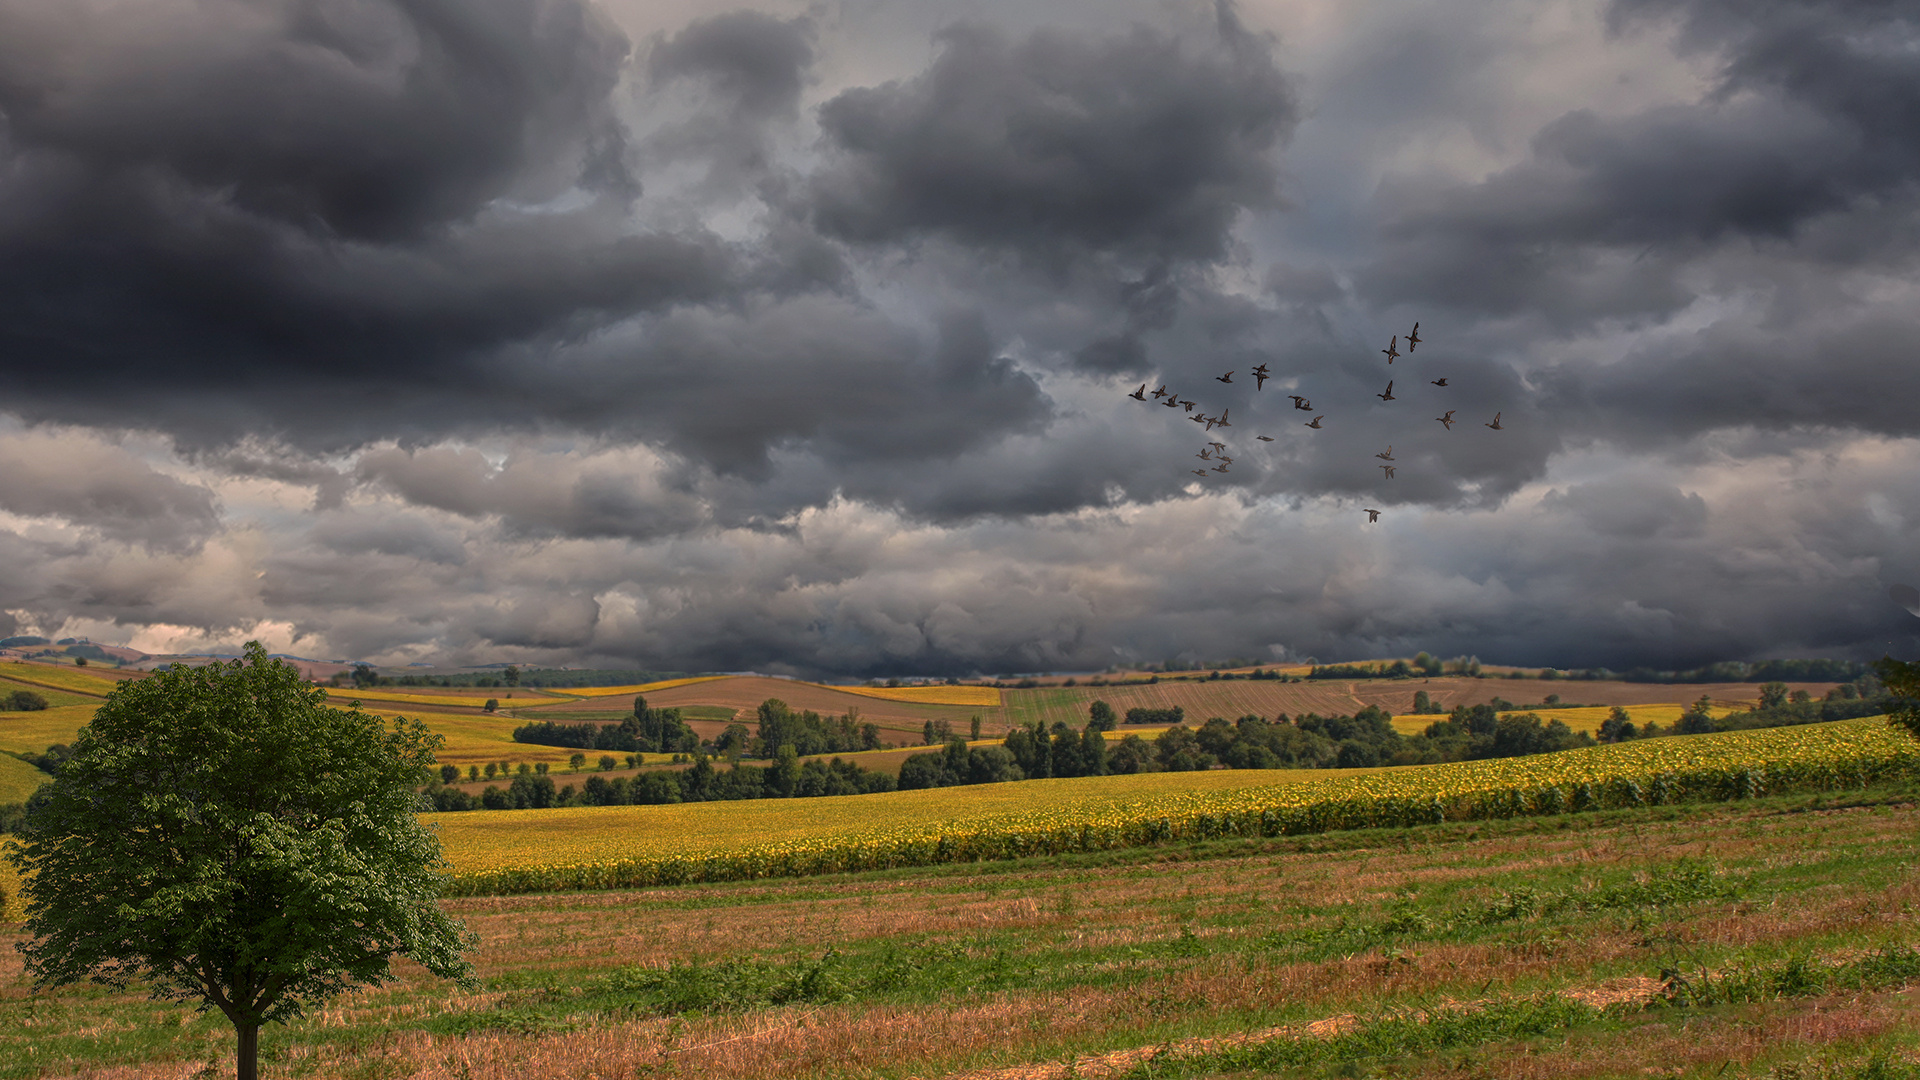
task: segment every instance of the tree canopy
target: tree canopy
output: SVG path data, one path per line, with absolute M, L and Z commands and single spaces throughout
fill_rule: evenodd
M 24 877 L 30 939 L 21 945 L 29 972 L 42 987 L 88 980 L 116 987 L 143 985 L 155 996 L 219 1009 L 236 1027 L 241 1080 L 257 1077 L 258 1031 L 263 1022 L 288 1020 L 352 986 L 390 982 L 392 957 L 404 954 L 435 974 L 471 985 L 471 969 L 461 955 L 472 937 L 436 905 L 443 862 L 438 839 L 417 819 L 417 790 L 440 742 L 420 724 L 327 707 L 324 694 L 252 641 L 240 661 L 172 669 L 116 688 L 78 737 L 54 780 L 37 796 L 17 844 L 7 852 Z

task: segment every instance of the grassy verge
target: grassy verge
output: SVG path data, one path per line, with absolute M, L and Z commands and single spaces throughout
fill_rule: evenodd
M 271 1075 L 342 1077 L 928 1077 L 1018 1067 L 1021 1076 L 1664 1076 L 1805 1078 L 1903 1075 L 1920 1011 L 1908 997 L 1920 895 L 1920 785 L 1904 781 L 1860 790 L 1285 837 L 1227 837 L 1141 848 L 798 879 L 445 901 L 480 935 L 481 992 L 456 994 L 408 969 L 394 986 L 353 993 L 316 1015 L 266 1033 Z M 0 1078 L 106 1073 L 126 1077 L 178 1076 L 231 1060 L 231 1036 L 219 1023 L 130 995 L 80 988 L 30 993 L 10 950 L 0 949 Z

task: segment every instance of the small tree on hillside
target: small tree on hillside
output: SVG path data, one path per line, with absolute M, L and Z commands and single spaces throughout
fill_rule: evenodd
M 260 1026 L 292 1019 L 352 986 L 388 983 L 394 955 L 405 955 L 435 974 L 472 986 L 471 968 L 460 955 L 473 939 L 437 906 L 442 860 L 438 839 L 418 820 L 418 785 L 426 779 L 440 740 L 417 722 L 401 719 L 390 729 L 379 717 L 324 706 L 325 695 L 251 641 L 242 660 L 196 668 L 179 667 L 115 689 L 74 743 L 71 758 L 45 788 L 8 856 L 20 870 L 28 903 L 26 967 L 42 988 L 88 980 L 116 987 L 143 983 L 154 996 L 220 1009 L 237 1031 L 237 1077 L 256 1080 Z

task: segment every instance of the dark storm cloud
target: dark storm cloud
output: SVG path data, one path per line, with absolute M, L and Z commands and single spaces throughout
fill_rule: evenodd
M 653 47 L 649 61 L 652 82 L 657 88 L 680 78 L 707 82 L 731 111 L 758 119 L 793 114 L 813 60 L 813 24 L 808 18 L 781 20 L 756 11 L 741 10 L 696 21 L 670 37 L 662 37 Z
M 1266 43 L 1250 36 L 1223 2 L 1218 41 L 1196 45 L 1142 25 L 1123 35 L 1092 41 L 1046 29 L 1015 43 L 988 26 L 961 23 L 937 34 L 940 53 L 929 70 L 916 78 L 844 92 L 820 107 L 820 121 L 832 158 L 810 181 L 814 215 L 824 232 L 862 242 L 896 242 L 936 233 L 970 245 L 1018 252 L 1040 264 L 1058 263 L 1062 248 L 1174 259 L 1216 259 L 1226 248 L 1229 230 L 1243 210 L 1278 204 L 1276 149 L 1298 120 L 1295 93 L 1274 65 Z
M 1920 172 L 1920 53 L 1911 48 L 1920 32 L 1914 13 L 1897 5 L 1799 3 L 1723 4 L 1705 0 L 1622 0 L 1612 7 L 1612 23 L 1622 33 L 1672 19 L 1682 22 L 1681 47 L 1721 61 L 1718 89 L 1701 101 L 1659 106 L 1613 118 L 1585 109 L 1568 112 L 1535 134 L 1529 158 L 1478 183 L 1458 187 L 1405 177 L 1383 188 L 1385 251 L 1361 279 L 1367 294 L 1381 303 L 1427 299 L 1490 314 L 1535 313 L 1576 326 L 1609 316 L 1667 315 L 1695 298 L 1676 268 L 1729 240 L 1790 241 L 1823 216 L 1869 210 L 1882 199 L 1905 200 Z

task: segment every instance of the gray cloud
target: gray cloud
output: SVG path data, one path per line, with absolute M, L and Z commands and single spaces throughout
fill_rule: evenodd
M 334 656 L 876 674 L 1101 666 L 1119 657 L 1461 653 L 1525 663 L 1675 666 L 1732 656 L 1920 647 L 1885 583 L 1920 580 L 1912 488 L 1916 240 L 1914 20 L 1900 7 L 1664 0 L 1571 6 L 1548 28 L 1506 3 L 1440 19 L 1369 1 L 1327 10 L 1216 7 L 1207 28 L 1147 5 L 1037 5 L 955 24 L 910 4 L 873 20 L 744 10 L 683 16 L 634 4 L 617 28 L 583 0 L 167 3 L 125 20 L 96 5 L 15 4 L 0 12 L 0 339 L 12 416 L 35 426 L 0 438 L 0 625 L 184 644 L 266 638 L 282 648 Z M 1123 394 L 1147 379 L 1233 417 L 1230 474 L 1193 477 L 1202 426 Z M 1377 350 L 1418 319 L 1427 342 L 1389 368 Z M 1386 482 L 1373 455 L 1392 445 L 1399 475 Z
M 1016 43 L 986 25 L 959 24 L 936 35 L 941 51 L 928 72 L 911 80 L 846 91 L 821 107 L 821 125 L 835 156 L 811 179 L 811 198 L 820 227 L 832 234 L 864 242 L 904 240 L 935 233 L 984 247 L 1017 251 L 1042 264 L 1056 263 L 1061 247 L 1159 258 L 1214 259 L 1223 255 L 1231 227 L 1242 210 L 1276 206 L 1278 169 L 1273 153 L 1297 120 L 1297 99 L 1262 43 L 1250 37 L 1223 1 L 1218 42 L 1195 44 L 1137 24 L 1128 34 L 1091 41 L 1043 29 Z

